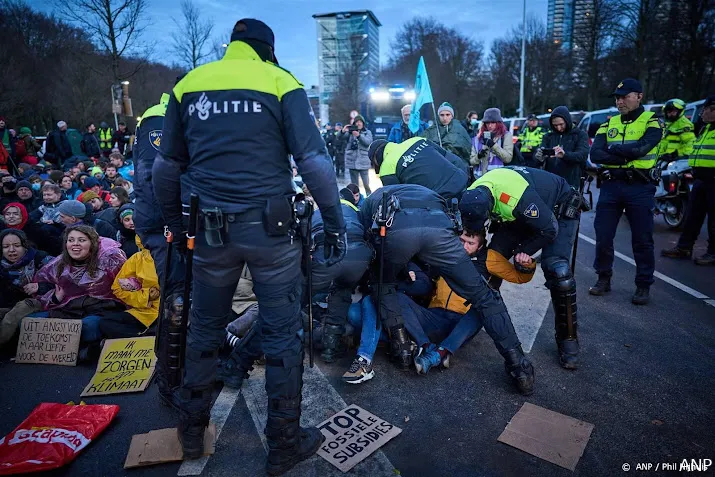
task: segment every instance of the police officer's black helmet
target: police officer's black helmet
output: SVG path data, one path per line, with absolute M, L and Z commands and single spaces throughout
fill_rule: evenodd
M 245 18 L 240 20 L 236 23 L 231 37 L 231 41 L 246 40 L 256 40 L 267 44 L 272 48 L 274 48 L 275 39 L 273 31 L 263 22 L 257 19 Z
M 490 191 L 486 186 L 479 186 L 474 189 L 468 190 L 464 193 L 460 202 L 459 207 L 461 214 L 464 227 L 471 233 L 481 233 L 485 228 L 486 223 L 494 206 L 494 200 Z

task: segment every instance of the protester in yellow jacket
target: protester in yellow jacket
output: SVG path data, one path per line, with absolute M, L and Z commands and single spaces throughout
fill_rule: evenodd
M 158 317 L 160 289 L 154 263 L 149 251 L 145 249 L 137 235 L 135 240 L 139 251 L 127 260 L 113 282 L 112 289 L 114 295 L 128 307 L 127 311 L 104 316 L 100 321 L 100 329 L 106 338 L 116 338 L 135 337 L 147 333 Z

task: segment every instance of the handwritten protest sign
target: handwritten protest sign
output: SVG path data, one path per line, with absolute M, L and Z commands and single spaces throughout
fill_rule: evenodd
M 20 339 L 18 343 L 15 363 L 30 363 L 51 364 L 69 366 L 76 366 L 82 326 L 82 321 L 78 320 L 43 318 L 31 318 L 27 317 L 22 320 L 20 328 Z
M 107 340 L 103 348 L 96 371 L 90 382 L 85 388 L 81 395 L 82 397 L 144 391 L 148 385 L 155 371 L 156 359 L 154 352 L 155 337 L 139 337 L 137 338 L 130 338 Z
M 318 450 L 318 454 L 343 472 L 347 472 L 395 436 L 401 433 L 401 429 L 355 405 L 350 405 L 317 426 L 324 435 L 326 439 Z

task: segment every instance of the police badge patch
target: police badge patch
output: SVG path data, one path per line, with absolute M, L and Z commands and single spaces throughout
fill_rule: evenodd
M 619 132 L 617 128 L 610 128 L 607 133 L 608 137 L 612 139 L 617 137 L 619 133 Z
M 531 203 L 525 210 L 523 214 L 525 216 L 529 218 L 535 218 L 533 219 L 539 218 L 539 210 L 535 203 Z
M 162 134 L 162 130 L 153 130 L 149 132 L 149 139 L 151 144 L 153 148 L 159 151 L 161 140 Z

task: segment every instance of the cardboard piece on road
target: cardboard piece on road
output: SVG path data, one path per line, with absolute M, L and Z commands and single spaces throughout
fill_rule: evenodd
M 144 391 L 150 382 L 155 370 L 156 358 L 154 351 L 155 337 L 138 337 L 109 340 L 105 342 L 94 376 L 82 392 L 81 397 Z
M 594 425 L 526 402 L 508 424 L 497 440 L 540 458 L 570 470 L 574 471 L 579 460 L 583 453 L 593 431 Z
M 124 469 L 179 461 L 183 460 L 183 453 L 181 444 L 178 436 L 178 432 L 177 428 L 167 428 L 169 429 L 154 430 L 144 434 L 139 434 L 132 436 L 130 447 L 124 465 Z M 212 421 L 207 428 L 204 435 L 204 455 L 210 455 L 215 452 L 216 430 L 215 424 Z
M 384 420 L 353 404 L 340 411 L 317 426 L 326 438 L 317 453 L 343 472 L 347 472 L 395 436 L 400 434 L 402 430 Z
M 20 337 L 17 349 L 15 363 L 29 363 L 50 364 L 68 366 L 76 366 L 82 326 L 82 320 L 48 318 L 36 318 L 24 317 L 20 326 Z

